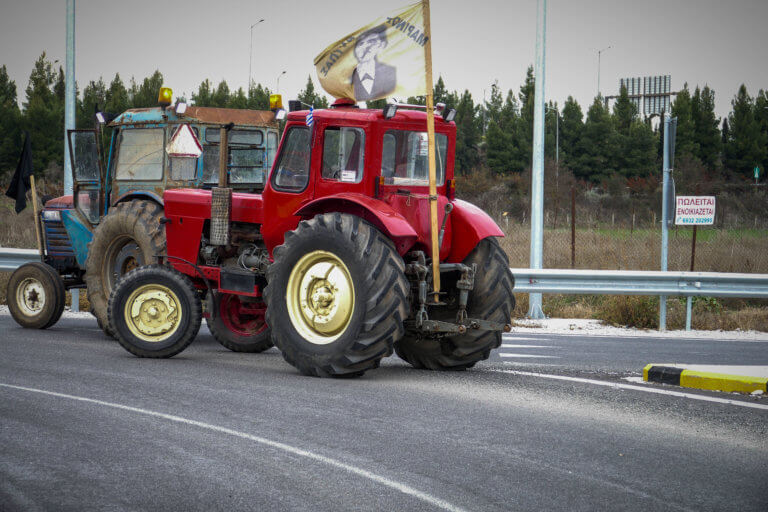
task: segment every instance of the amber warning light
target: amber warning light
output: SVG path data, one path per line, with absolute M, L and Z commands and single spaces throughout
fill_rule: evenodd
M 158 98 L 158 104 L 162 107 L 168 107 L 172 102 L 172 89 L 167 87 L 161 87 Z

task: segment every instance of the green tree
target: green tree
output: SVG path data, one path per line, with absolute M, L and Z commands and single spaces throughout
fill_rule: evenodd
M 618 132 L 623 135 L 628 136 L 637 116 L 637 107 L 629 98 L 626 86 L 622 85 L 620 91 L 619 97 L 614 106 L 613 114 Z
M 193 101 L 196 106 L 205 107 L 213 106 L 213 99 L 212 86 L 211 82 L 206 78 L 199 86 L 197 92 L 192 94 L 191 97 Z
M 312 105 L 316 109 L 328 108 L 328 99 L 323 95 L 317 94 L 312 80 L 309 74 L 306 86 L 300 93 L 298 96 L 298 100 L 308 105 Z
M 702 91 L 697 86 L 691 101 L 691 107 L 695 128 L 695 142 L 698 148 L 696 156 L 711 171 L 717 168 L 722 150 L 721 134 L 718 126 L 720 121 L 715 114 L 715 99 L 714 92 L 706 85 Z
M 471 95 L 469 91 L 465 90 L 460 99 L 456 109 L 457 111 L 455 122 L 457 127 L 456 154 L 456 168 L 459 173 L 466 174 L 476 166 L 479 161 L 478 145 L 479 141 L 479 127 L 475 115 L 475 106 Z
M 433 100 L 434 104 L 443 103 L 450 107 L 449 100 L 449 94 L 441 75 L 439 76 L 437 81 L 433 89 Z
M 616 131 L 609 112 L 603 105 L 602 97 L 597 96 L 588 111 L 581 137 L 576 147 L 577 156 L 571 160 L 571 167 L 576 177 L 594 182 L 601 182 L 612 176 L 615 172 L 615 157 L 619 149 L 617 142 Z
M 244 109 L 248 108 L 248 99 L 242 87 L 240 87 L 236 92 L 229 97 L 227 104 L 227 108 L 240 109 Z
M 156 107 L 158 104 L 158 97 L 160 90 L 164 83 L 163 76 L 157 69 L 151 76 L 145 78 L 140 86 L 136 87 L 136 83 L 132 80 L 132 108 L 143 108 Z
M 23 105 L 23 125 L 30 133 L 33 152 L 33 168 L 36 173 L 40 172 L 52 163 L 63 166 L 63 144 L 64 108 L 63 102 L 57 95 L 57 75 L 44 51 L 34 64 L 26 91 L 26 99 Z
M 520 102 L 520 114 L 515 131 L 515 142 L 517 149 L 517 153 L 520 157 L 523 168 L 530 166 L 532 154 L 532 142 L 534 114 L 535 79 L 533 73 L 533 66 L 528 66 L 526 73 L 526 77 L 518 95 Z
M 269 110 L 269 97 L 271 93 L 269 89 L 263 86 L 260 83 L 250 89 L 248 97 L 248 108 L 258 110 Z M 287 103 L 283 106 L 287 109 Z
M 0 69 L 0 133 L 2 133 L 2 137 L 0 137 L 0 179 L 15 167 L 20 151 L 21 146 L 20 133 L 20 124 L 21 116 L 17 102 L 17 90 L 15 82 L 10 80 L 5 64 Z
M 128 92 L 118 72 L 112 81 L 108 90 L 104 111 L 114 114 L 120 114 L 129 108 L 129 101 Z
M 105 110 L 106 105 L 107 91 L 106 86 L 101 77 L 97 82 L 90 81 L 88 85 L 84 88 L 81 102 L 79 102 L 79 106 L 77 114 L 76 124 L 78 128 L 93 128 L 95 121 L 95 112 Z
M 677 118 L 676 141 L 676 158 L 688 156 L 688 157 L 695 156 L 699 151 L 698 145 L 696 141 L 695 123 L 692 111 L 691 96 L 686 82 L 683 88 L 677 95 L 675 100 L 672 105 L 671 112 L 672 116 Z
M 562 120 L 560 128 L 560 140 L 561 162 L 571 168 L 579 155 L 577 148 L 579 142 L 584 128 L 583 115 L 581 108 L 577 101 L 570 95 L 564 104 L 562 111 Z
M 222 80 L 218 85 L 212 96 L 211 101 L 211 106 L 215 107 L 224 108 L 229 104 L 230 98 L 230 90 L 225 80 Z
M 755 100 L 755 116 L 760 128 L 763 143 L 768 142 L 768 91 L 764 90 L 760 90 Z M 761 171 L 761 176 L 764 176 L 768 167 L 768 151 L 764 147 L 762 165 L 760 165 Z
M 759 164 L 765 159 L 766 145 L 765 135 L 760 131 L 760 125 L 755 115 L 755 104 L 747 91 L 746 87 L 742 84 L 732 102 L 733 109 L 729 116 L 728 124 L 730 128 L 729 137 L 725 147 L 725 166 L 735 174 L 752 179 L 754 166 Z

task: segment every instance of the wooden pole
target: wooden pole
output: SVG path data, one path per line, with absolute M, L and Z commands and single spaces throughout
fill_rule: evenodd
M 440 281 L 439 261 L 438 226 L 435 146 L 432 70 L 431 45 L 430 10 L 429 0 L 423 0 L 424 33 L 427 38 L 425 46 L 426 82 L 426 103 L 428 146 L 429 190 L 430 218 L 431 251 L 433 274 L 433 293 L 432 302 L 439 303 Z
M 228 131 L 226 127 L 220 127 L 219 162 L 219 166 L 218 187 L 223 188 L 227 187 L 228 148 Z
M 34 227 L 36 239 L 37 247 L 41 260 L 43 260 L 44 256 L 41 237 L 40 224 L 40 219 L 38 207 L 38 200 L 37 195 L 34 175 L 30 175 L 30 182 L 32 194 L 32 198 L 34 218 Z
M 571 188 L 571 268 L 575 268 L 575 219 L 576 215 L 575 200 L 575 188 L 573 185 Z

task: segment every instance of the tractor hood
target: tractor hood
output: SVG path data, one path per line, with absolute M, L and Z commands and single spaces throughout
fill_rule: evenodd
M 49 210 L 56 209 L 54 210 L 72 209 L 74 208 L 73 201 L 73 196 L 70 194 L 51 199 L 45 203 L 44 208 Z

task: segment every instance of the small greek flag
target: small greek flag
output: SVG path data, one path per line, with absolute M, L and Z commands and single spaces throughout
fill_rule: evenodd
M 306 116 L 306 122 L 307 126 L 312 126 L 313 122 L 313 109 L 314 108 L 310 107 L 309 112 Z

